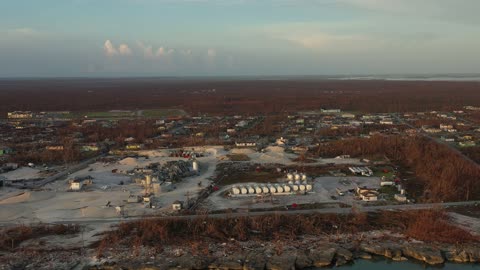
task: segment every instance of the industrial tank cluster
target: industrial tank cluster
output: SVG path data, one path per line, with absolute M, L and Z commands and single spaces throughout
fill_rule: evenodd
M 279 194 L 277 195 L 286 194 L 290 194 L 300 192 L 309 192 L 313 190 L 313 186 L 305 181 L 306 182 L 300 182 L 293 184 L 254 184 L 239 186 L 234 186 L 231 190 L 231 195 L 244 195 L 251 194 L 249 195 L 256 194 L 260 195 L 263 194 Z
M 288 173 L 287 176 L 288 181 L 290 182 L 295 180 L 296 181 L 301 181 L 299 180 L 306 181 L 307 179 L 307 175 L 303 173 L 298 173 L 294 172 L 296 173 Z

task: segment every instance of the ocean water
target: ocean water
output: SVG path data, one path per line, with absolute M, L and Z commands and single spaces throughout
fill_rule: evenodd
M 381 270 L 385 269 L 390 270 L 415 270 L 428 269 L 457 270 L 461 270 L 480 269 L 480 264 L 465 264 L 447 263 L 443 265 L 439 266 L 432 266 L 412 261 L 397 262 L 389 260 L 380 259 L 376 260 L 356 260 L 355 263 L 343 266 L 338 269 L 353 270 Z

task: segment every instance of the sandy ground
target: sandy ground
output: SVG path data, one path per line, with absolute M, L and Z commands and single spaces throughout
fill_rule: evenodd
M 170 212 L 172 203 L 176 200 L 184 201 L 188 198 L 195 198 L 200 191 L 211 183 L 211 179 L 215 171 L 218 156 L 225 154 L 221 148 L 207 148 L 208 155 L 197 159 L 200 165 L 200 175 L 186 178 L 179 182 L 174 184 L 175 188 L 155 195 L 154 202 L 156 209 L 144 208 L 143 203 L 125 203 L 130 195 L 142 195 L 144 191 L 143 187 L 132 182 L 131 176 L 121 173 L 112 173 L 113 168 L 124 172 L 138 167 L 142 167 L 155 162 L 164 163 L 170 160 L 178 160 L 182 158 L 168 158 L 169 152 L 165 150 L 155 151 L 148 151 L 149 158 L 126 158 L 118 162 L 106 163 L 97 162 L 80 171 L 74 173 L 68 178 L 92 176 L 94 184 L 87 187 L 83 192 L 69 192 L 68 179 L 56 181 L 45 186 L 43 191 L 22 191 L 9 188 L 0 190 L 0 222 L 44 222 L 67 221 L 109 218 L 114 218 L 119 216 L 114 206 L 123 206 L 125 213 L 129 216 L 138 216 L 148 214 L 157 214 L 161 212 Z M 110 207 L 107 207 L 107 202 L 110 202 Z M 197 185 L 202 181 L 202 186 Z M 120 185 L 121 181 L 125 185 Z
M 142 195 L 145 191 L 141 185 L 135 183 L 126 172 L 138 167 L 144 167 L 151 163 L 158 163 L 162 164 L 168 161 L 183 159 L 178 157 L 169 157 L 170 150 L 142 151 L 138 153 L 149 157 L 129 158 L 107 163 L 96 162 L 83 169 L 71 174 L 68 179 L 53 182 L 45 186 L 43 191 L 24 191 L 7 188 L 0 190 L 0 222 L 44 222 L 89 220 L 120 217 L 114 206 L 122 206 L 127 216 L 139 216 L 147 214 L 167 214 L 172 212 L 171 205 L 176 200 L 184 201 L 195 198 L 201 190 L 212 182 L 217 164 L 223 162 L 228 154 L 232 153 L 249 155 L 252 163 L 274 163 L 286 165 L 294 164 L 292 159 L 297 158 L 297 154 L 285 153 L 283 147 L 273 146 L 267 147 L 263 152 L 257 152 L 251 149 L 244 149 L 236 148 L 226 152 L 222 146 L 195 147 L 194 150 L 205 152 L 205 157 L 196 158 L 200 165 L 200 175 L 189 177 L 168 187 L 162 185 L 162 191 L 154 196 L 153 203 L 155 209 L 145 208 L 143 203 L 126 203 L 129 195 Z M 356 185 L 374 187 L 378 186 L 380 179 L 372 177 L 347 177 L 348 185 L 343 185 L 338 182 L 345 178 L 331 177 L 321 177 L 313 180 L 315 188 L 311 194 L 303 195 L 274 196 L 280 205 L 332 202 L 331 196 L 337 195 L 335 189 L 340 186 L 342 190 L 353 189 Z M 230 187 L 225 187 L 220 191 L 214 193 L 203 203 L 213 210 L 242 207 L 271 207 L 271 203 L 253 203 L 254 197 L 232 198 L 225 198 L 221 195 Z M 92 176 L 94 185 L 87 186 L 85 190 L 80 192 L 70 192 L 68 182 L 69 178 Z M 307 165 L 312 166 L 318 164 L 334 163 L 341 164 L 360 164 L 359 159 L 319 159 L 316 163 Z M 29 168 L 11 172 L 10 177 L 17 177 L 32 176 L 39 172 L 34 169 Z M 346 195 L 333 202 L 353 202 L 353 196 Z M 110 201 L 110 208 L 106 205 Z M 118 171 L 113 174 L 112 170 Z
M 0 177 L 4 177 L 8 180 L 31 179 L 41 178 L 43 176 L 40 174 L 40 170 L 34 168 L 26 167 L 21 167 L 17 169 L 6 173 L 0 174 Z

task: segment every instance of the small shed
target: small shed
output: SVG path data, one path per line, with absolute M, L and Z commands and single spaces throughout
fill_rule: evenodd
M 407 202 L 407 198 L 405 194 L 395 194 L 394 196 L 395 200 L 397 200 L 399 202 Z
M 172 209 L 178 211 L 182 209 L 183 207 L 183 202 L 178 200 L 177 200 L 173 202 L 172 205 Z
M 75 191 L 80 191 L 83 187 L 83 182 L 80 180 L 73 180 L 72 182 L 71 180 L 70 186 L 70 190 Z

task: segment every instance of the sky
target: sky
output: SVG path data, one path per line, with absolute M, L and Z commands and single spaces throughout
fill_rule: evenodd
M 480 0 L 474 0 L 0 0 L 0 77 L 155 76 L 230 76 L 389 74 L 480 73 Z

